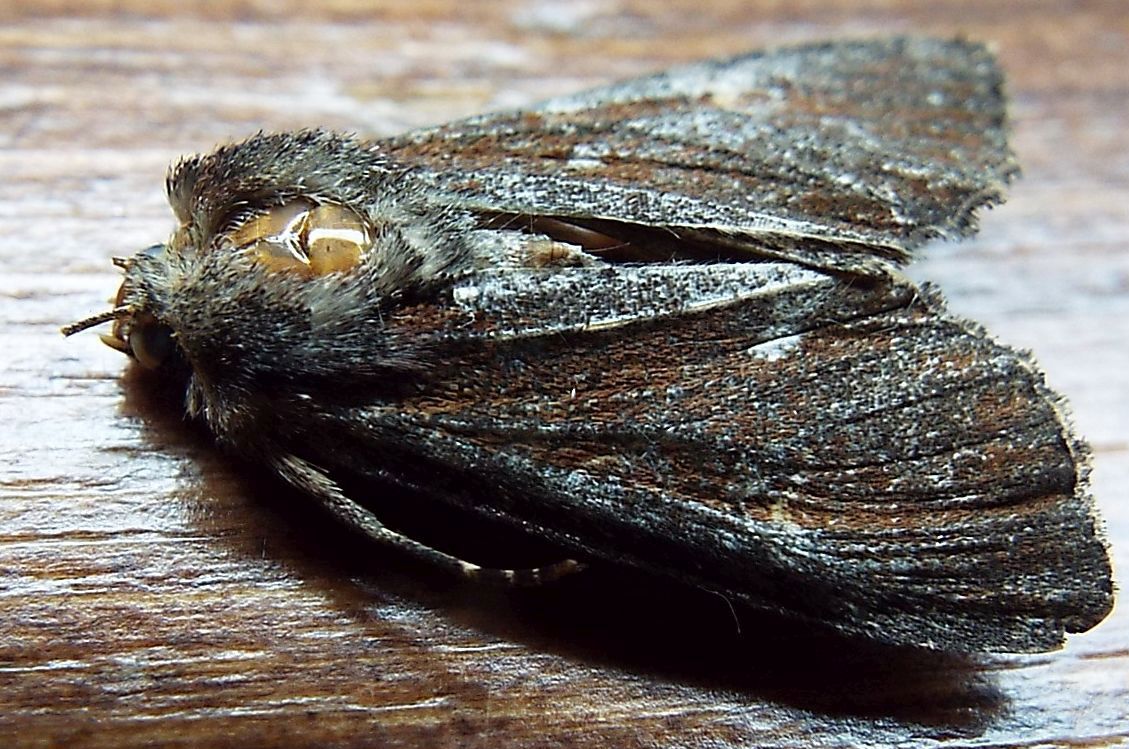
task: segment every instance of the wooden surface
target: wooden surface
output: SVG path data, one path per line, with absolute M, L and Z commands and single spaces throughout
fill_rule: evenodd
M 0 6 L 0 362 L 0 746 L 738 746 L 1113 745 L 1129 739 L 1129 611 L 1120 604 L 1106 622 L 1053 655 L 956 660 L 813 639 L 780 622 L 741 617 L 739 634 L 723 601 L 599 570 L 550 589 L 511 594 L 460 585 L 347 540 L 309 508 L 216 454 L 175 412 L 122 373 L 126 361 L 89 333 L 64 341 L 58 326 L 102 308 L 120 278 L 108 260 L 163 239 L 172 224 L 162 196 L 163 169 L 174 157 L 258 130 L 320 125 L 380 135 L 652 70 L 670 63 L 792 40 L 898 32 L 962 34 L 994 43 L 1010 76 L 1017 151 L 1026 172 L 1007 204 L 986 215 L 978 241 L 933 248 L 913 274 L 940 282 L 955 310 L 985 322 L 1002 340 L 1033 348 L 1094 447 L 1093 489 L 1106 519 L 1115 566 L 1129 570 L 1129 15 L 1125 2 L 726 2 L 481 2 L 397 0 L 371 8 L 336 0 L 316 12 L 295 4 L 201 2 L 194 11 L 163 1 L 42 2 Z

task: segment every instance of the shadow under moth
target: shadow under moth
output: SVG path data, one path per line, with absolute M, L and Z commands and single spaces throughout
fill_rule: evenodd
M 1030 356 L 994 341 L 979 325 L 947 315 L 937 290 L 912 283 L 897 270 L 926 239 L 963 237 L 975 231 L 975 209 L 998 202 L 1017 168 L 1007 145 L 1001 75 L 989 51 L 965 40 L 892 39 L 799 46 L 696 64 L 546 102 L 526 110 L 484 115 L 375 142 L 318 130 L 257 135 L 172 166 L 166 188 L 178 225 L 168 241 L 116 262 L 126 274 L 113 309 L 65 328 L 67 334 L 113 320 L 106 342 L 164 377 L 183 381 L 187 415 L 204 421 L 221 446 L 265 465 L 369 538 L 472 578 L 535 583 L 573 571 L 593 560 L 629 565 L 718 593 L 732 601 L 876 641 L 950 651 L 1045 651 L 1100 621 L 1112 607 L 1113 589 L 1107 551 L 1086 482 L 1088 454 Z M 379 520 L 380 494 L 392 491 L 508 526 L 564 549 L 567 559 L 536 570 L 482 568 L 395 530 Z

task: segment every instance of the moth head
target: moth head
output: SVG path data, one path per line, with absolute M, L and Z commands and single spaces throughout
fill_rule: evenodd
M 175 333 L 171 327 L 155 315 L 136 276 L 130 272 L 140 258 L 157 259 L 166 252 L 166 244 L 157 244 L 143 250 L 132 258 L 114 258 L 114 264 L 126 271 L 126 277 L 115 295 L 113 308 L 64 327 L 62 332 L 68 336 L 105 322 L 113 322 L 110 335 L 104 334 L 99 337 L 107 345 L 130 356 L 145 368 L 153 370 L 159 369 L 172 361 L 176 355 Z
M 64 327 L 66 336 L 105 322 L 112 322 L 110 333 L 102 335 L 100 340 L 152 371 L 183 360 L 185 354 L 199 350 L 201 340 L 234 336 L 250 347 L 255 333 L 275 321 L 269 312 L 294 314 L 295 308 L 311 311 L 337 297 L 344 305 L 362 312 L 369 297 L 362 267 L 375 248 L 370 224 L 355 211 L 343 205 L 298 198 L 264 208 L 243 211 L 219 233 L 202 241 L 192 225 L 178 227 L 167 243 L 153 245 L 128 258 L 114 258 L 114 263 L 126 273 L 109 310 Z M 239 313 L 241 295 L 259 296 L 261 326 L 250 325 Z M 196 324 L 185 324 L 187 314 Z
M 233 419 L 263 410 L 252 402 L 260 393 L 296 398 L 325 383 L 353 382 L 354 391 L 372 394 L 415 385 L 428 369 L 429 342 L 388 323 L 398 308 L 428 302 L 456 277 L 475 268 L 475 247 L 468 238 L 475 226 L 470 214 L 453 209 L 420 176 L 396 164 L 379 147 L 351 137 L 318 131 L 260 135 L 175 163 L 167 178 L 167 194 L 178 224 L 166 242 L 114 262 L 126 272 L 112 309 L 63 328 L 68 335 L 107 321 L 114 326 L 101 340 L 148 368 L 186 375 L 189 412 L 205 411 L 217 432 L 227 428 L 219 419 L 225 414 Z

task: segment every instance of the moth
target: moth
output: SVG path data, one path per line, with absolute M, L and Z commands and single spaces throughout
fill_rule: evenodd
M 464 576 L 522 583 L 544 581 L 600 561 L 629 566 L 718 593 L 735 602 L 873 641 L 948 651 L 1046 651 L 1101 621 L 1114 600 L 1108 552 L 1086 483 L 1088 452 L 1031 357 L 993 340 L 979 325 L 947 314 L 938 290 L 913 284 L 899 270 L 925 240 L 971 235 L 977 209 L 997 203 L 1018 169 L 1007 144 L 1001 72 L 985 47 L 968 41 L 898 38 L 812 44 L 699 63 L 542 103 L 527 110 L 489 114 L 377 141 L 317 130 L 258 135 L 173 165 L 166 188 L 178 226 L 167 241 L 116 262 L 125 272 L 113 309 L 64 328 L 65 334 L 113 321 L 105 341 L 163 379 L 183 385 L 186 415 L 204 421 L 221 447 L 261 463 L 369 538 Z M 500 524 L 564 549 L 560 562 L 535 569 L 494 571 L 432 547 L 380 520 L 381 497 L 393 491 L 415 498 L 427 512 L 447 511 Z

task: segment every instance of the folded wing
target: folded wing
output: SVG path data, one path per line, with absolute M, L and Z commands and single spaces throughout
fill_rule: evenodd
M 1057 400 L 1027 357 L 990 340 L 977 326 L 945 316 L 939 301 L 907 285 L 861 285 L 785 264 L 606 266 L 557 272 L 486 272 L 465 282 L 448 308 L 414 308 L 389 323 L 446 330 L 432 344 L 443 348 L 430 385 L 417 395 L 394 404 L 342 411 L 330 417 L 373 445 L 374 463 L 447 502 L 559 542 L 577 554 L 635 564 L 770 610 L 882 641 L 954 650 L 1042 651 L 1060 645 L 1064 632 L 1084 630 L 1100 620 L 1112 603 L 1109 564 L 1083 480 L 1085 455 L 1063 420 Z M 329 452 L 310 459 L 328 467 L 356 472 Z M 593 287 L 603 290 L 603 305 L 575 296 Z M 604 274 L 601 286 L 586 275 Z
M 959 237 L 975 230 L 975 209 L 1001 200 L 1004 185 L 1017 170 L 1007 146 L 1001 75 L 990 53 L 979 45 L 958 40 L 898 39 L 801 46 L 686 66 L 652 76 L 549 101 L 528 110 L 485 115 L 401 136 L 383 144 L 391 157 L 411 167 L 441 190 L 445 201 L 471 209 L 487 220 L 516 223 L 550 217 L 592 229 L 618 241 L 646 245 L 674 235 L 682 243 L 721 247 L 734 258 L 749 253 L 853 272 L 866 272 L 908 260 L 911 249 L 930 237 Z

